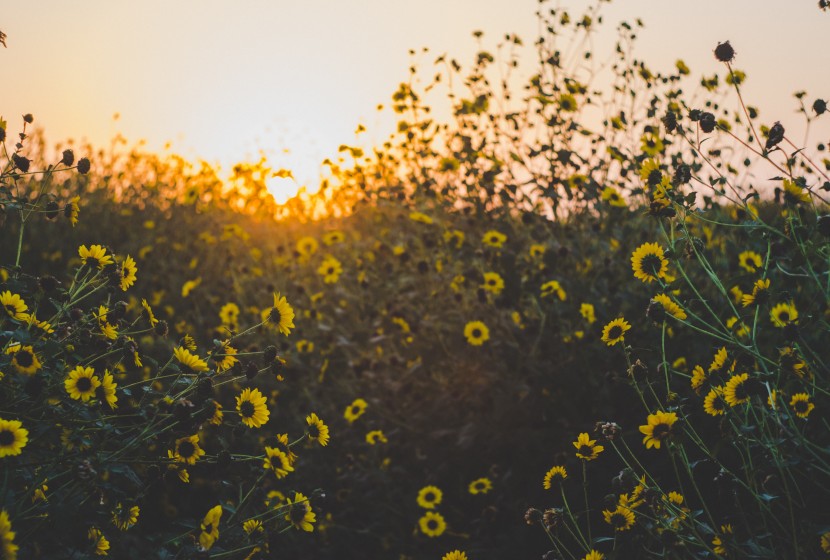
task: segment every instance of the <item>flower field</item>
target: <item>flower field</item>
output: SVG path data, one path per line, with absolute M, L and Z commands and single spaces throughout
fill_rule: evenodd
M 586 53 L 584 40 L 602 25 L 601 2 L 579 15 L 541 6 L 538 68 L 519 93 L 497 78 L 514 67 L 509 51 L 523 40 L 509 34 L 493 54 L 483 49 L 466 68 L 444 56 L 400 86 L 390 102 L 399 119 L 397 135 L 373 150 L 346 145 L 326 163 L 331 174 L 319 192 L 276 205 L 265 187 L 268 178 L 287 174 L 263 162 L 239 164 L 227 182 L 209 164 L 153 154 L 115 142 L 107 151 L 78 144 L 49 146 L 30 115 L 0 123 L 0 558 L 351 558 L 437 559 L 830 558 L 830 175 L 827 144 L 795 136 L 743 96 L 740 56 L 728 41 L 712 46 L 722 72 L 699 77 L 681 60 L 666 74 L 631 56 L 637 25 L 622 24 L 615 53 Z M 826 101 L 801 91 L 795 97 L 799 127 L 825 127 Z M 449 82 L 453 122 L 434 121 L 425 94 Z

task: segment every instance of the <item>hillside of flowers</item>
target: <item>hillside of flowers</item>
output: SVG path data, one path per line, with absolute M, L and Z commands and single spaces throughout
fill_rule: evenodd
M 289 175 L 264 161 L 238 164 L 227 181 L 214 166 L 115 143 L 106 151 L 73 142 L 50 146 L 32 114 L 0 121 L 0 559 L 393 558 L 418 560 L 699 558 L 808 559 L 830 557 L 830 349 L 830 160 L 826 143 L 792 135 L 792 128 L 826 130 L 826 101 L 812 92 L 795 92 L 794 115 L 768 115 L 744 96 L 739 44 L 711 45 L 721 72 L 702 77 L 681 60 L 661 72 L 634 56 L 638 24 L 621 23 L 614 53 L 590 53 L 584 47 L 603 24 L 601 1 L 578 15 L 540 4 L 539 66 L 516 92 L 509 80 L 522 39 L 508 34 L 496 46 L 476 32 L 482 51 L 465 65 L 446 56 L 419 61 L 391 98 L 398 131 L 381 147 L 344 146 L 326 162 L 328 174 L 319 193 L 276 204 L 265 186 L 270 178 Z M 454 112 L 453 122 L 434 121 L 427 98 L 443 87 Z

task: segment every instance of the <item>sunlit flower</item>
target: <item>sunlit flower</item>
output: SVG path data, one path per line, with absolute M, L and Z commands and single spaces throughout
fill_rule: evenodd
M 602 445 L 596 445 L 596 440 L 590 439 L 589 433 L 579 433 L 577 441 L 573 442 L 573 444 L 576 449 L 576 456 L 580 459 L 588 461 L 596 459 L 601 452 L 605 450 Z
M 39 360 L 32 346 L 30 345 L 22 345 L 19 343 L 13 343 L 8 346 L 5 352 L 7 355 L 11 355 L 11 363 L 20 374 L 32 375 L 41 369 L 42 365 Z
M 65 388 L 70 397 L 76 400 L 80 400 L 87 402 L 96 395 L 96 390 L 101 384 L 100 379 L 96 376 L 93 368 L 79 365 L 70 371 L 64 382 Z
M 199 543 L 204 550 L 209 550 L 219 538 L 219 525 L 223 511 L 221 505 L 216 505 L 208 511 L 200 525 L 201 532 L 199 538 Z
M 97 267 L 98 269 L 102 269 L 106 266 L 114 263 L 112 256 L 107 254 L 106 249 L 100 245 L 92 245 L 88 248 L 84 245 L 79 246 L 79 255 L 83 265 L 87 265 L 91 268 Z
M 318 242 L 314 238 L 306 236 L 301 238 L 297 241 L 296 248 L 297 253 L 302 257 L 307 258 L 314 254 L 318 249 Z
M 647 424 L 639 427 L 639 431 L 644 434 L 643 442 L 647 449 L 653 448 L 660 449 L 663 441 L 672 436 L 672 427 L 678 419 L 676 413 L 672 412 L 667 413 L 662 411 L 657 412 L 649 415 L 647 419 Z
M 486 245 L 491 247 L 498 248 L 502 247 L 507 240 L 507 236 L 498 231 L 492 230 L 488 230 L 484 235 L 482 239 L 482 243 Z
M 368 405 L 366 401 L 362 398 L 358 398 L 353 401 L 345 410 L 344 417 L 351 423 L 358 419 L 359 417 L 363 415 Z
M 29 316 L 27 312 L 28 306 L 19 295 L 6 290 L 0 294 L 0 302 L 6 314 L 11 318 L 18 321 L 23 321 L 27 320 Z
M 550 490 L 556 481 L 563 481 L 569 476 L 564 466 L 554 466 L 545 473 L 543 481 L 543 488 L 546 490 Z
M 784 179 L 782 184 L 783 188 L 782 191 L 784 202 L 788 204 L 794 204 L 804 203 L 806 204 L 810 202 L 810 195 L 809 191 L 803 188 L 792 180 Z
M 631 259 L 632 267 L 635 277 L 646 283 L 650 283 L 661 278 L 665 280 L 668 269 L 668 262 L 664 255 L 664 249 L 656 243 L 647 242 L 636 249 L 633 253 Z
M 371 445 L 375 445 L 379 443 L 388 443 L 388 439 L 381 430 L 374 430 L 367 433 L 365 437 L 367 443 Z
M 173 452 L 168 451 L 168 456 L 178 462 L 182 462 L 190 465 L 194 465 L 200 457 L 205 456 L 205 451 L 199 447 L 199 438 L 198 433 L 194 435 L 177 439 L 175 443 L 175 448 Z
M 793 394 L 789 404 L 795 414 L 801 418 L 807 418 L 810 413 L 816 406 L 810 401 L 810 396 L 806 393 L 797 393 Z
M 437 505 L 441 503 L 443 495 L 442 491 L 436 486 L 429 485 L 420 489 L 416 501 L 419 506 L 426 509 L 434 509 Z
M 427 215 L 420 212 L 411 212 L 409 215 L 410 220 L 421 223 L 426 224 L 432 224 L 433 222 L 432 218 Z
M 286 498 L 287 511 L 285 518 L 288 521 L 297 529 L 301 529 L 308 532 L 313 532 L 313 525 L 316 521 L 316 516 L 312 509 L 308 498 L 301 493 L 295 492 L 294 499 Z
M 267 398 L 257 389 L 246 388 L 236 398 L 236 408 L 239 414 L 241 422 L 250 428 L 258 428 L 268 422 L 269 418 L 270 412 L 267 406 Z
M 314 413 L 312 413 L 305 419 L 308 425 L 308 429 L 307 431 L 309 439 L 313 441 L 317 441 L 321 446 L 326 446 L 330 439 L 330 434 L 328 426 Z
M 108 551 L 110 548 L 110 543 L 99 529 L 92 526 L 88 531 L 88 538 L 92 543 L 95 555 L 102 556 L 108 555 Z
M 198 356 L 193 354 L 187 349 L 184 347 L 181 346 L 174 348 L 174 357 L 186 368 L 194 372 L 204 372 L 209 370 L 207 362 Z
M 609 322 L 603 329 L 601 340 L 609 346 L 611 346 L 624 341 L 624 333 L 631 329 L 631 326 L 624 318 L 620 317 Z
M 443 517 L 440 513 L 432 511 L 427 511 L 419 520 L 419 526 L 422 533 L 429 537 L 437 537 L 444 533 L 447 526 Z
M 112 514 L 113 522 L 119 530 L 125 531 L 129 529 L 137 523 L 140 511 L 139 506 L 135 505 L 128 508 L 124 506 L 119 502 Z
M 272 307 L 266 310 L 265 321 L 270 324 L 274 325 L 281 333 L 287 336 L 290 334 L 290 329 L 295 328 L 293 320 L 295 316 L 294 311 L 287 301 L 285 297 L 278 292 L 274 294 L 274 303 Z
M 480 494 L 485 494 L 489 492 L 493 487 L 492 483 L 489 478 L 483 477 L 472 481 L 468 484 L 468 492 L 473 495 Z
M 797 324 L 799 315 L 797 310 L 793 302 L 784 302 L 774 305 L 770 312 L 770 317 L 773 324 L 777 327 L 782 328 L 792 324 Z
M 322 238 L 323 242 L 328 246 L 334 245 L 340 243 L 341 243 L 345 240 L 345 236 L 343 232 L 335 230 L 325 233 Z
M 0 417 L 0 458 L 19 455 L 28 442 L 28 430 L 22 427 L 22 423 L 17 420 L 5 420 Z
M 472 321 L 467 323 L 464 330 L 464 334 L 469 344 L 475 346 L 480 346 L 490 338 L 488 327 L 481 321 Z

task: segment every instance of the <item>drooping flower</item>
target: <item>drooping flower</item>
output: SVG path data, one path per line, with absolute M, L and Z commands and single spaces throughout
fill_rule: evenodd
M 660 411 L 649 415 L 647 419 L 647 424 L 639 427 L 640 432 L 644 434 L 643 442 L 647 449 L 653 448 L 660 449 L 662 442 L 672 436 L 672 427 L 678 419 L 676 413 L 672 412 L 667 412 Z
M 117 405 L 117 395 L 116 393 L 117 385 L 114 381 L 113 375 L 106 369 L 101 380 L 101 384 L 96 391 L 96 395 L 101 402 L 106 402 L 108 407 L 111 409 L 115 409 Z
M 551 280 L 542 284 L 541 289 L 541 297 L 545 298 L 555 294 L 561 302 L 567 300 L 567 294 L 561 286 L 559 282 L 555 280 Z
M 79 220 L 79 214 L 80 210 L 79 206 L 80 196 L 75 196 L 70 199 L 69 203 L 65 206 L 64 211 L 64 216 L 70 220 L 72 227 L 76 226 Z
M 242 423 L 251 428 L 258 428 L 268 422 L 269 418 L 270 412 L 267 406 L 267 398 L 257 389 L 246 388 L 236 398 L 236 408 L 239 414 Z
M 658 294 L 653 297 L 652 300 L 660 304 L 666 313 L 679 320 L 683 320 L 687 319 L 687 315 L 685 311 L 666 294 Z
M 554 466 L 545 473 L 543 481 L 543 488 L 546 490 L 553 488 L 555 482 L 560 481 L 564 481 L 568 476 L 567 469 L 563 466 Z

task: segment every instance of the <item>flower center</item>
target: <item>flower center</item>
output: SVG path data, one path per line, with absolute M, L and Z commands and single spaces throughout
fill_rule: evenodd
M 279 310 L 275 307 L 273 307 L 270 312 L 269 315 L 269 320 L 275 324 L 279 324 L 281 321 L 281 314 Z
M 664 423 L 660 423 L 654 427 L 652 436 L 655 439 L 661 440 L 665 438 L 669 435 L 671 430 L 670 426 Z
M 239 410 L 241 415 L 244 417 L 249 418 L 253 416 L 255 412 L 255 408 L 253 404 L 249 401 L 244 401 L 246 402 L 241 403 Z
M 21 367 L 26 368 L 32 366 L 34 362 L 32 354 L 26 350 L 20 350 L 15 353 L 15 360 Z
M 609 329 L 608 336 L 609 340 L 614 340 L 620 338 L 623 334 L 622 328 L 616 325 Z
M 193 456 L 195 452 L 195 445 L 189 441 L 185 441 L 180 443 L 178 451 L 180 456 L 184 458 L 188 458 Z
M 577 449 L 577 454 L 585 456 L 589 456 L 593 454 L 593 447 L 591 446 L 586 445 L 582 445 Z
M 642 267 L 643 271 L 652 275 L 656 277 L 661 269 L 662 263 L 661 259 L 656 255 L 651 254 L 644 257 L 642 261 Z
M 313 438 L 314 439 L 318 438 L 320 434 L 320 430 L 318 426 L 315 424 L 313 424 L 309 426 L 309 437 Z
M 471 334 L 473 338 L 480 338 L 482 335 L 482 331 L 479 329 L 477 328 L 472 330 Z
M 84 393 L 90 391 L 92 387 L 92 383 L 89 377 L 82 377 L 77 380 L 76 384 L 76 388 L 79 392 Z
M 11 446 L 15 441 L 15 437 L 14 433 L 10 431 L 5 430 L 0 432 L 0 448 L 5 447 Z

